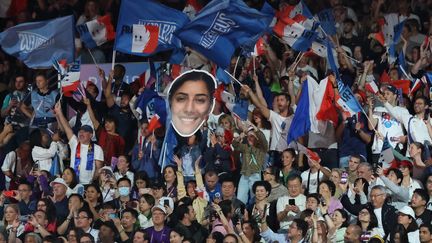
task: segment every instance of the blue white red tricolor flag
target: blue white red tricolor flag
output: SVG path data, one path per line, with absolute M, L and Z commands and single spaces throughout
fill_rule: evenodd
M 83 42 L 87 48 L 94 48 L 114 39 L 115 37 L 115 32 L 114 27 L 111 22 L 111 18 L 109 14 L 98 18 L 78 26 L 77 27 L 78 32 L 80 33 L 80 37 Z

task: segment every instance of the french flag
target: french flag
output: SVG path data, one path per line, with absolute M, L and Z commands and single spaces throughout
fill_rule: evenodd
M 313 151 L 308 148 L 297 142 L 296 144 L 297 146 L 297 150 L 302 153 L 305 154 L 308 159 L 312 161 L 320 163 L 321 161 L 321 159 L 317 153 Z
M 299 3 L 295 5 L 287 5 L 283 6 L 281 10 L 276 12 L 276 17 L 279 19 L 284 19 L 288 18 L 293 20 L 306 26 L 312 27 L 313 25 L 313 16 L 312 14 L 303 1 L 299 1 Z
M 253 56 L 260 56 L 264 54 L 265 54 L 265 49 L 264 42 L 263 38 L 259 38 L 257 42 L 254 47 L 254 51 L 250 54 Z
M 153 132 L 158 128 L 162 127 L 163 124 L 162 123 L 161 117 L 158 114 L 154 114 L 154 115 L 150 120 L 148 124 L 148 128 L 147 126 L 148 131 L 152 133 Z
M 330 80 L 327 78 L 323 79 L 319 84 L 312 77 L 308 76 L 307 80 L 303 84 L 299 102 L 298 102 L 296 111 L 293 118 L 288 135 L 288 144 L 311 131 L 315 133 L 320 133 L 320 121 L 331 121 L 336 127 L 338 118 L 338 114 L 336 109 L 334 92 Z
M 306 29 L 304 26 L 295 21 L 291 19 L 279 19 L 275 26 L 274 25 L 273 31 L 287 43 L 292 48 L 297 51 L 306 52 L 311 47 L 313 42 L 317 39 L 318 35 L 316 31 Z
M 77 59 L 74 63 L 70 64 L 68 71 L 65 75 L 61 80 L 61 87 L 62 91 L 65 96 L 71 97 L 75 91 L 79 89 L 80 83 L 80 69 L 81 61 Z
M 230 93 L 224 90 L 221 94 L 221 98 L 225 105 L 231 112 L 232 114 L 241 120 L 245 121 L 248 117 L 248 110 L 249 104 L 248 100 L 236 98 L 235 96 Z
M 384 16 L 384 22 L 382 26 L 381 26 L 384 38 L 384 46 L 386 46 L 389 55 L 388 60 L 390 64 L 392 64 L 396 61 L 397 57 L 396 50 L 396 45 L 399 41 L 403 29 L 404 23 L 404 21 L 400 22 L 399 21 L 399 16 L 396 14 L 388 14 Z
M 53 66 L 61 76 L 62 76 L 66 75 L 67 71 L 67 61 L 66 59 L 62 59 L 60 60 L 54 59 L 53 64 Z
M 355 113 L 339 95 L 338 98 L 337 97 L 336 102 L 339 107 L 346 116 L 347 117 L 351 117 L 356 114 L 356 111 Z
M 409 96 L 412 97 L 414 93 L 418 90 L 419 90 L 422 85 L 422 80 L 420 79 L 416 79 L 409 92 Z
M 87 48 L 94 48 L 114 39 L 115 37 L 115 32 L 114 27 L 111 22 L 111 18 L 110 15 L 105 15 L 94 20 L 87 22 L 84 24 L 77 26 L 78 31 L 81 39 Z
M 374 81 L 370 81 L 372 82 L 366 82 L 365 89 L 366 87 L 366 90 L 373 94 L 377 94 L 379 91 L 379 89 L 377 85 Z

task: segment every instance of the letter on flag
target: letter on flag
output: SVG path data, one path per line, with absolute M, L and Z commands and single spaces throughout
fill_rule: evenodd
M 130 54 L 136 55 L 147 56 L 162 51 L 170 50 L 182 47 L 180 40 L 173 33 L 177 31 L 189 21 L 188 16 L 182 12 L 164 5 L 154 0 L 139 1 L 129 0 L 122 0 L 120 8 L 120 12 L 116 32 L 115 50 Z
M 73 62 L 74 58 L 74 25 L 73 16 L 68 16 L 45 21 L 24 23 L 23 23 L 7 29 L 4 32 L 0 33 L 0 45 L 5 52 L 15 57 L 31 68 L 48 68 L 52 67 L 52 60 L 55 59 L 60 60 L 65 59 L 69 62 Z
M 87 48 L 94 48 L 114 39 L 115 37 L 115 32 L 114 28 L 112 24 L 110 15 L 106 15 L 87 22 L 81 25 L 77 26 L 77 29 L 80 34 L 80 38 L 84 43 Z
M 247 43 L 252 43 L 251 46 L 255 43 L 262 34 L 266 31 L 272 20 L 273 16 L 249 7 L 241 0 L 214 0 L 206 5 L 194 19 L 175 34 L 182 40 L 184 45 L 189 46 L 216 63 L 220 67 L 224 68 L 228 67 L 232 56 L 236 48 Z

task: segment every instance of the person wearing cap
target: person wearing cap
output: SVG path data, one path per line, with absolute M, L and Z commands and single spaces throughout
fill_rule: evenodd
M 253 197 L 251 189 L 254 183 L 261 180 L 261 172 L 265 159 L 266 153 L 268 149 L 268 144 L 263 133 L 259 130 L 255 131 L 254 127 L 250 127 L 247 131 L 242 132 L 233 142 L 233 146 L 235 150 L 240 152 L 242 160 L 241 163 L 242 165 L 240 174 L 241 174 L 240 180 L 238 185 L 237 198 L 245 204 L 248 204 L 248 200 Z M 246 136 L 246 143 L 241 142 Z
M 61 178 L 56 178 L 55 180 L 50 183 L 50 187 L 53 189 L 53 193 L 52 200 L 56 209 L 56 217 L 59 223 L 65 221 L 69 213 L 68 200 L 67 196 L 66 195 L 68 187 L 65 181 Z
M 422 189 L 416 189 L 413 194 L 410 205 L 413 209 L 415 213 L 415 215 L 416 221 L 418 225 L 422 225 L 424 223 L 430 223 L 432 218 L 432 211 L 427 209 L 426 206 L 429 201 L 429 196 L 426 190 Z
M 384 104 L 384 106 L 393 117 L 403 124 L 404 127 L 407 132 L 406 141 L 408 142 L 408 146 L 413 142 L 418 142 L 423 143 L 427 142 L 432 143 L 432 120 L 428 116 L 426 110 L 428 110 L 428 102 L 427 98 L 423 97 L 419 97 L 414 100 L 414 110 L 415 114 L 411 115 L 405 107 L 397 106 L 385 101 L 387 101 L 387 97 L 379 96 L 379 97 Z M 394 86 L 390 86 L 391 89 L 395 89 Z
M 397 220 L 399 224 L 403 225 L 406 230 L 408 234 L 408 239 L 412 242 L 420 242 L 419 235 L 419 231 L 417 223 L 415 219 L 415 214 L 413 209 L 409 206 L 405 206 L 399 210 L 398 213 L 398 220 Z
M 385 107 L 381 106 L 374 107 L 373 98 L 368 99 L 369 112 L 369 121 L 368 125 L 370 130 L 375 129 L 378 133 L 375 134 L 374 139 L 372 146 L 372 164 L 378 163 L 384 142 L 386 136 L 387 136 L 390 144 L 393 148 L 397 147 L 401 149 L 403 148 L 403 144 L 406 139 L 401 122 L 391 115 Z M 395 107 L 397 100 L 397 89 L 393 86 L 389 85 L 386 86 L 383 94 L 379 100 L 386 101 L 382 103 L 387 103 Z
M 57 103 L 54 110 L 58 121 L 63 128 L 66 134 L 69 141 L 69 146 L 71 151 L 70 158 L 70 167 L 74 169 L 79 179 L 79 183 L 86 185 L 91 183 L 98 175 L 96 172 L 103 166 L 104 157 L 102 149 L 99 145 L 92 143 L 91 139 L 93 135 L 93 130 L 91 126 L 87 125 L 83 125 L 80 129 L 77 137 L 73 132 L 68 122 L 62 112 L 60 103 Z
M 148 228 L 145 230 L 148 235 L 150 239 L 150 243 L 168 243 L 171 241 L 169 240 L 171 229 L 167 226 L 165 224 L 165 222 L 167 215 L 166 209 L 162 206 L 158 204 L 156 204 L 152 209 L 152 216 L 153 226 Z
M 422 188 L 422 187 L 421 183 L 417 180 L 412 178 L 411 175 L 413 168 L 413 164 L 411 161 L 407 160 L 403 160 L 398 163 L 399 170 L 402 172 L 403 177 L 401 185 L 409 190 L 409 198 L 411 198 L 413 194 L 415 189 L 417 189 Z

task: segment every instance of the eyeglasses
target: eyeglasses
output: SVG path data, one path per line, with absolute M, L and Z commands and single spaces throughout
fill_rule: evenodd
M 380 193 L 382 194 L 370 195 L 371 198 L 376 198 L 385 194 L 386 193 Z

